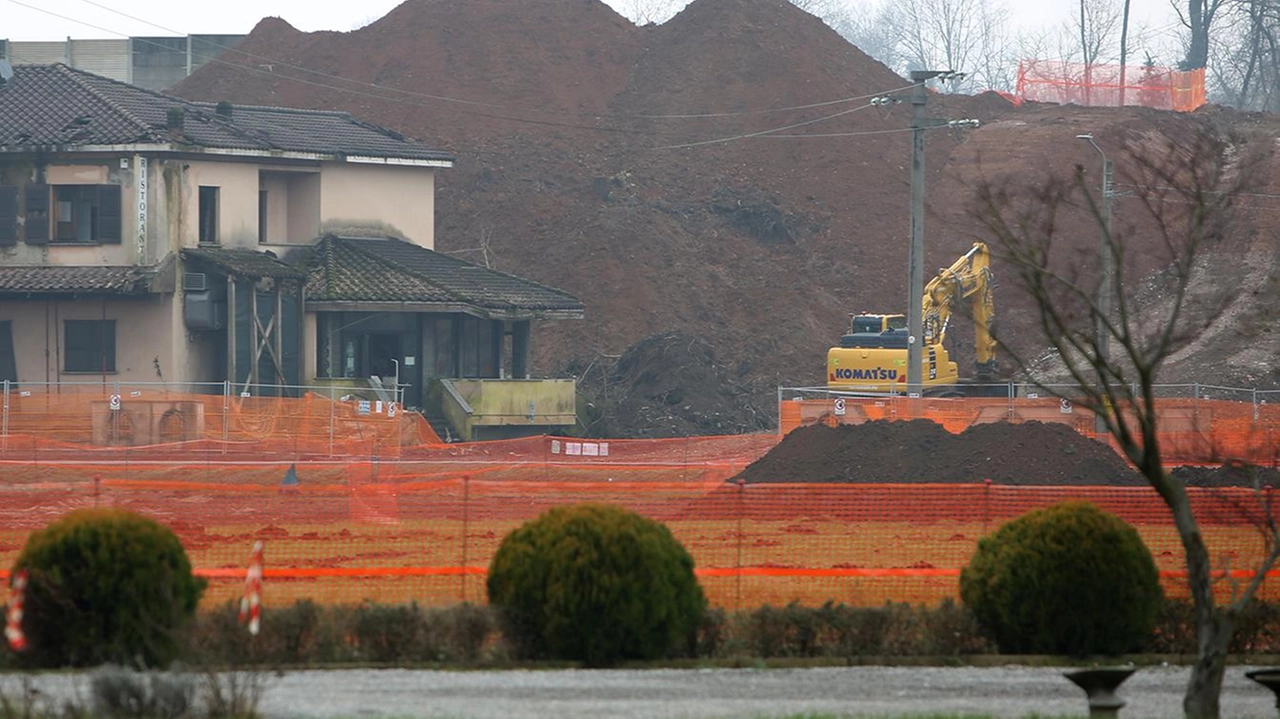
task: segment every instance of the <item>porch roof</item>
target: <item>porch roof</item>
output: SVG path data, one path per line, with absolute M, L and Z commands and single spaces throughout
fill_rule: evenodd
M 117 295 L 144 295 L 151 292 L 151 280 L 154 274 L 149 268 L 133 266 L 14 266 L 0 267 L 0 295 Z
M 205 263 L 227 274 L 254 279 L 269 278 L 301 280 L 308 275 L 304 269 L 284 263 L 272 255 L 251 249 L 243 248 L 200 247 L 183 249 L 181 253 L 184 260 L 193 260 Z
M 384 307 L 399 304 L 407 311 L 462 311 L 493 318 L 523 316 L 569 319 L 582 319 L 585 309 L 580 299 L 562 290 L 460 260 L 402 240 L 384 237 L 357 238 L 326 235 L 312 248 L 306 292 L 308 305 L 340 305 L 356 310 L 361 305 Z

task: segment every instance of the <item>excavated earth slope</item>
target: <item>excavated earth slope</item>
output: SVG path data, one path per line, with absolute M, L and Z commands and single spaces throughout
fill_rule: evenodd
M 456 154 L 457 167 L 438 173 L 436 249 L 566 289 L 586 302 L 587 321 L 547 323 L 536 328 L 534 370 L 542 376 L 609 366 L 646 338 L 676 333 L 707 346 L 697 355 L 717 366 L 683 380 L 686 357 L 650 352 L 650 372 L 677 384 L 714 378 L 731 389 L 717 393 L 685 386 L 683 394 L 708 394 L 715 406 L 689 406 L 699 417 L 662 423 L 665 432 L 758 430 L 778 387 L 821 384 L 826 349 L 839 339 L 851 312 L 905 310 L 910 158 L 910 104 L 870 105 L 868 97 L 902 91 L 909 83 L 785 0 L 697 0 L 665 24 L 637 27 L 597 0 L 409 0 L 385 17 L 353 33 L 301 33 L 280 19 L 264 19 L 239 48 L 193 74 L 174 91 L 193 99 L 345 110 Z M 1207 252 L 1199 282 L 1241 277 L 1244 292 L 1204 340 L 1181 351 L 1160 379 L 1255 387 L 1280 384 L 1280 278 L 1275 235 L 1267 230 L 1280 209 L 1269 139 L 1280 132 L 1278 119 L 1210 108 L 1188 116 L 1138 108 L 1111 109 L 1012 104 L 991 93 L 973 97 L 932 94 L 927 111 L 936 118 L 978 118 L 978 130 L 931 130 L 927 140 L 926 269 L 948 266 L 982 232 L 970 213 L 975 188 L 984 181 L 1028 183 L 1083 166 L 1091 183 L 1097 178 L 1098 154 L 1074 135 L 1092 132 L 1109 149 L 1136 138 L 1155 143 L 1209 131 L 1265 150 L 1255 194 L 1242 198 L 1241 232 Z M 1031 356 L 1040 348 L 1030 311 L 997 265 L 997 314 L 1004 343 Z M 1134 271 L 1147 274 L 1161 266 L 1158 238 L 1140 219 L 1139 197 L 1127 190 L 1115 202 L 1116 225 L 1132 235 Z M 1098 230 L 1076 209 L 1059 216 L 1059 251 L 1087 277 L 1096 256 Z M 679 414 L 680 404 L 623 412 L 607 396 L 593 398 L 621 437 L 651 433 L 651 416 Z M 972 343 L 962 324 L 948 334 L 959 363 L 968 370 Z M 652 382 L 650 377 L 623 395 L 634 402 Z M 1114 149 L 1118 182 L 1125 182 L 1125 163 Z M 1164 301 L 1157 283 L 1150 301 Z

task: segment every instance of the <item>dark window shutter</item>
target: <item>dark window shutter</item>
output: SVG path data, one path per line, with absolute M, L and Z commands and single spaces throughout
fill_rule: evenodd
M 18 186 L 0 186 L 0 246 L 15 246 L 18 240 L 17 231 L 18 205 Z
M 49 186 L 42 184 L 30 184 L 25 187 L 25 212 L 24 239 L 26 243 L 40 245 L 48 244 L 50 239 L 50 218 L 49 214 L 50 196 Z
M 121 244 L 122 238 L 121 186 L 112 184 L 97 186 L 97 203 L 98 207 L 97 224 L 94 235 L 96 240 L 105 244 Z

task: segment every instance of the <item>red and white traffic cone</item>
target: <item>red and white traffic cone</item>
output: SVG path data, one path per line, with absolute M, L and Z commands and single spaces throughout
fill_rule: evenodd
M 256 541 L 253 547 L 249 565 L 246 575 L 245 589 L 241 602 L 239 617 L 240 623 L 247 623 L 250 634 L 256 636 L 259 632 L 261 604 L 261 589 L 263 573 L 263 541 Z
M 11 648 L 18 653 L 22 651 L 28 646 L 22 627 L 24 596 L 28 581 L 28 576 L 26 570 L 21 570 L 13 575 L 7 606 L 5 635 Z

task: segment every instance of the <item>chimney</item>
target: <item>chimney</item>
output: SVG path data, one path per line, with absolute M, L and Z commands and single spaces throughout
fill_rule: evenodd
M 217 103 L 215 111 L 217 115 L 221 118 L 229 120 L 232 116 L 233 112 L 233 108 L 232 103 L 226 100 L 222 100 Z
M 181 135 L 183 132 L 185 113 L 184 109 L 179 106 L 168 108 L 166 122 L 166 127 L 171 135 Z

